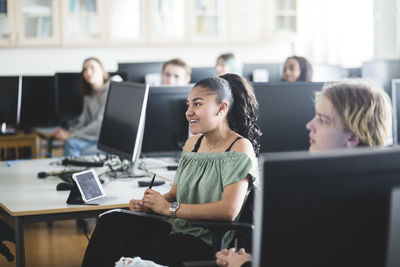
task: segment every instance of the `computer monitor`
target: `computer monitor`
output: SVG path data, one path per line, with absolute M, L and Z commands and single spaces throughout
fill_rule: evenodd
M 133 176 L 137 172 L 136 166 L 138 163 L 138 159 L 140 155 L 145 119 L 145 115 L 148 96 L 148 86 L 144 84 L 124 82 L 111 82 L 108 95 L 98 142 L 98 149 L 110 154 L 113 154 L 127 160 L 132 161 L 131 172 Z
M 169 86 L 149 87 L 149 96 L 146 113 L 146 119 L 142 149 L 142 153 L 152 156 L 159 155 L 175 155 L 181 151 L 188 137 L 188 122 L 185 113 L 187 109 L 186 101 L 189 93 L 193 86 L 192 84 L 187 86 Z
M 58 120 L 63 121 L 76 120 L 82 112 L 83 106 L 83 100 L 84 98 L 82 88 L 82 81 L 80 73 L 56 73 L 55 76 L 56 102 L 56 113 Z
M 20 124 L 22 127 L 43 126 L 49 126 L 56 125 L 56 104 L 55 87 L 54 76 L 22 76 L 22 92 Z
M 191 83 L 196 83 L 201 80 L 206 78 L 215 77 L 216 77 L 215 67 L 194 67 L 193 69 L 192 67 L 191 79 Z
M 18 76 L 0 76 L 0 124 L 3 123 L 9 124 L 15 126 L 19 125 L 21 95 L 20 90 L 21 92 L 21 78 Z
M 145 78 L 147 74 L 161 74 L 164 62 L 138 62 L 134 63 L 118 63 L 118 72 L 122 73 L 126 73 L 126 75 L 127 81 L 132 82 L 141 83 L 145 83 Z
M 282 74 L 283 64 L 279 63 L 249 63 L 243 65 L 243 77 L 250 81 L 253 81 L 253 75 L 255 70 L 266 70 L 268 73 L 268 82 L 280 82 Z
M 397 120 L 400 118 L 400 79 L 394 79 L 393 78 L 391 87 L 392 93 L 391 91 L 392 109 L 392 119 L 393 133 L 393 144 L 398 144 L 399 139 L 400 137 L 399 135 L 400 131 L 399 126 L 400 126 Z
M 362 77 L 371 79 L 380 86 L 381 84 L 383 88 L 390 96 L 391 92 L 391 79 L 400 78 L 400 60 L 373 60 L 375 61 L 363 62 L 362 67 Z
M 400 252 L 399 254 L 400 248 L 400 187 L 392 189 L 391 200 L 390 223 L 388 236 L 389 236 L 387 255 L 387 262 L 386 267 L 396 267 L 400 266 Z
M 253 251 L 256 266 L 303 266 L 348 267 L 361 266 L 366 267 L 385 266 L 387 255 L 391 199 L 394 189 L 400 185 L 400 147 L 383 149 L 358 148 L 349 150 L 333 151 L 311 155 L 307 152 L 289 152 L 264 154 L 262 193 L 261 199 L 256 196 L 255 210 L 260 216 L 255 219 Z
M 257 123 L 263 133 L 260 138 L 261 152 L 276 152 L 285 151 L 308 150 L 310 144 L 309 143 L 308 131 L 305 125 L 315 116 L 314 94 L 323 87 L 324 83 L 302 82 L 296 82 L 292 83 L 286 82 L 278 83 L 253 83 L 256 97 L 259 103 L 259 118 Z

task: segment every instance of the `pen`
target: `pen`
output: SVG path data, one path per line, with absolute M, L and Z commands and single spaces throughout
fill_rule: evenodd
M 151 189 L 153 185 L 156 175 L 157 174 L 154 174 L 150 184 L 149 189 Z

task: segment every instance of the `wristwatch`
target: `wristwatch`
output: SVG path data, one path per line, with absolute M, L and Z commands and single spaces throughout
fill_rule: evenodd
M 178 210 L 180 206 L 179 202 L 173 202 L 169 205 L 170 217 L 175 218 L 176 218 L 176 211 Z

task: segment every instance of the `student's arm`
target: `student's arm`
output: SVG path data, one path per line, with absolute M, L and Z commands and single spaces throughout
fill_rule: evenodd
M 186 204 L 180 203 L 180 207 L 176 213 L 176 217 L 184 219 L 195 220 L 216 220 L 233 221 L 238 215 L 242 206 L 247 191 L 248 183 L 248 179 L 245 178 L 237 182 L 226 186 L 225 185 L 221 200 L 214 202 L 202 204 Z M 160 193 L 151 189 L 147 189 L 143 198 L 143 205 L 151 209 L 155 212 L 166 216 L 170 216 L 169 206 L 170 202 L 165 199 Z

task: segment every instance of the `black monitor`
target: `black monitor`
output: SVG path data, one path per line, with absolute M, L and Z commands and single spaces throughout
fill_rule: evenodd
M 136 171 L 135 167 L 138 161 L 140 154 L 142 140 L 145 120 L 145 115 L 148 96 L 148 86 L 139 83 L 119 82 L 111 82 L 108 95 L 98 142 L 98 148 L 105 152 L 119 156 L 121 159 L 125 159 L 133 162 L 132 172 Z
M 73 120 L 77 119 L 82 112 L 83 106 L 83 100 L 84 98 L 82 88 L 82 81 L 80 73 L 56 73 L 55 76 L 56 102 L 56 111 L 57 117 L 60 121 Z
M 49 126 L 56 125 L 56 104 L 55 87 L 54 76 L 22 76 L 22 92 L 21 109 L 20 124 L 22 127 L 43 126 Z
M 399 127 L 398 118 L 400 118 L 400 79 L 394 79 L 393 78 L 391 87 L 392 93 L 391 91 L 392 109 L 392 115 L 393 121 L 392 119 L 393 127 L 393 144 L 398 144 L 400 131 Z
M 278 83 L 253 83 L 256 97 L 259 103 L 259 119 L 257 123 L 263 133 L 259 140 L 261 145 L 261 152 L 274 152 L 285 151 L 308 150 L 309 144 L 308 130 L 306 128 L 306 124 L 315 116 L 314 94 L 322 88 L 325 83 L 301 82 L 296 82 L 292 83 L 284 82 Z
M 20 102 L 21 78 L 18 76 L 0 76 L 0 124 L 3 123 L 9 124 L 14 126 L 18 125 L 19 121 L 20 109 Z
M 157 155 L 173 155 L 181 151 L 188 137 L 188 122 L 185 113 L 187 109 L 186 101 L 189 93 L 193 86 L 191 85 L 186 86 L 171 86 L 149 87 L 149 97 L 147 106 L 144 135 L 142 147 L 142 153 L 147 154 L 150 156 Z
M 121 73 L 125 73 L 126 75 L 126 80 L 130 82 L 143 83 L 145 83 L 145 76 L 148 74 L 161 74 L 164 62 L 139 62 L 135 63 L 118 63 L 118 72 Z
M 253 75 L 255 70 L 264 70 L 268 72 L 268 82 L 280 82 L 282 74 L 283 64 L 279 63 L 249 63 L 243 65 L 243 77 L 250 81 L 253 81 Z
M 191 79 L 191 83 L 196 83 L 201 80 L 206 78 L 215 77 L 216 77 L 215 67 L 194 67 L 193 69 L 192 67 Z
M 361 148 L 349 150 L 333 151 L 311 155 L 307 152 L 289 152 L 264 154 L 262 193 L 256 196 L 256 211 L 253 253 L 256 266 L 272 266 L 276 267 L 299 266 L 352 267 L 357 266 L 368 267 L 385 266 L 389 240 L 390 208 L 392 195 L 400 185 L 400 147 L 384 149 L 375 149 Z
M 391 201 L 391 205 L 389 233 L 389 241 L 387 253 L 387 262 L 386 267 L 396 267 L 400 266 L 400 252 L 399 254 L 400 248 L 400 186 L 392 190 Z

